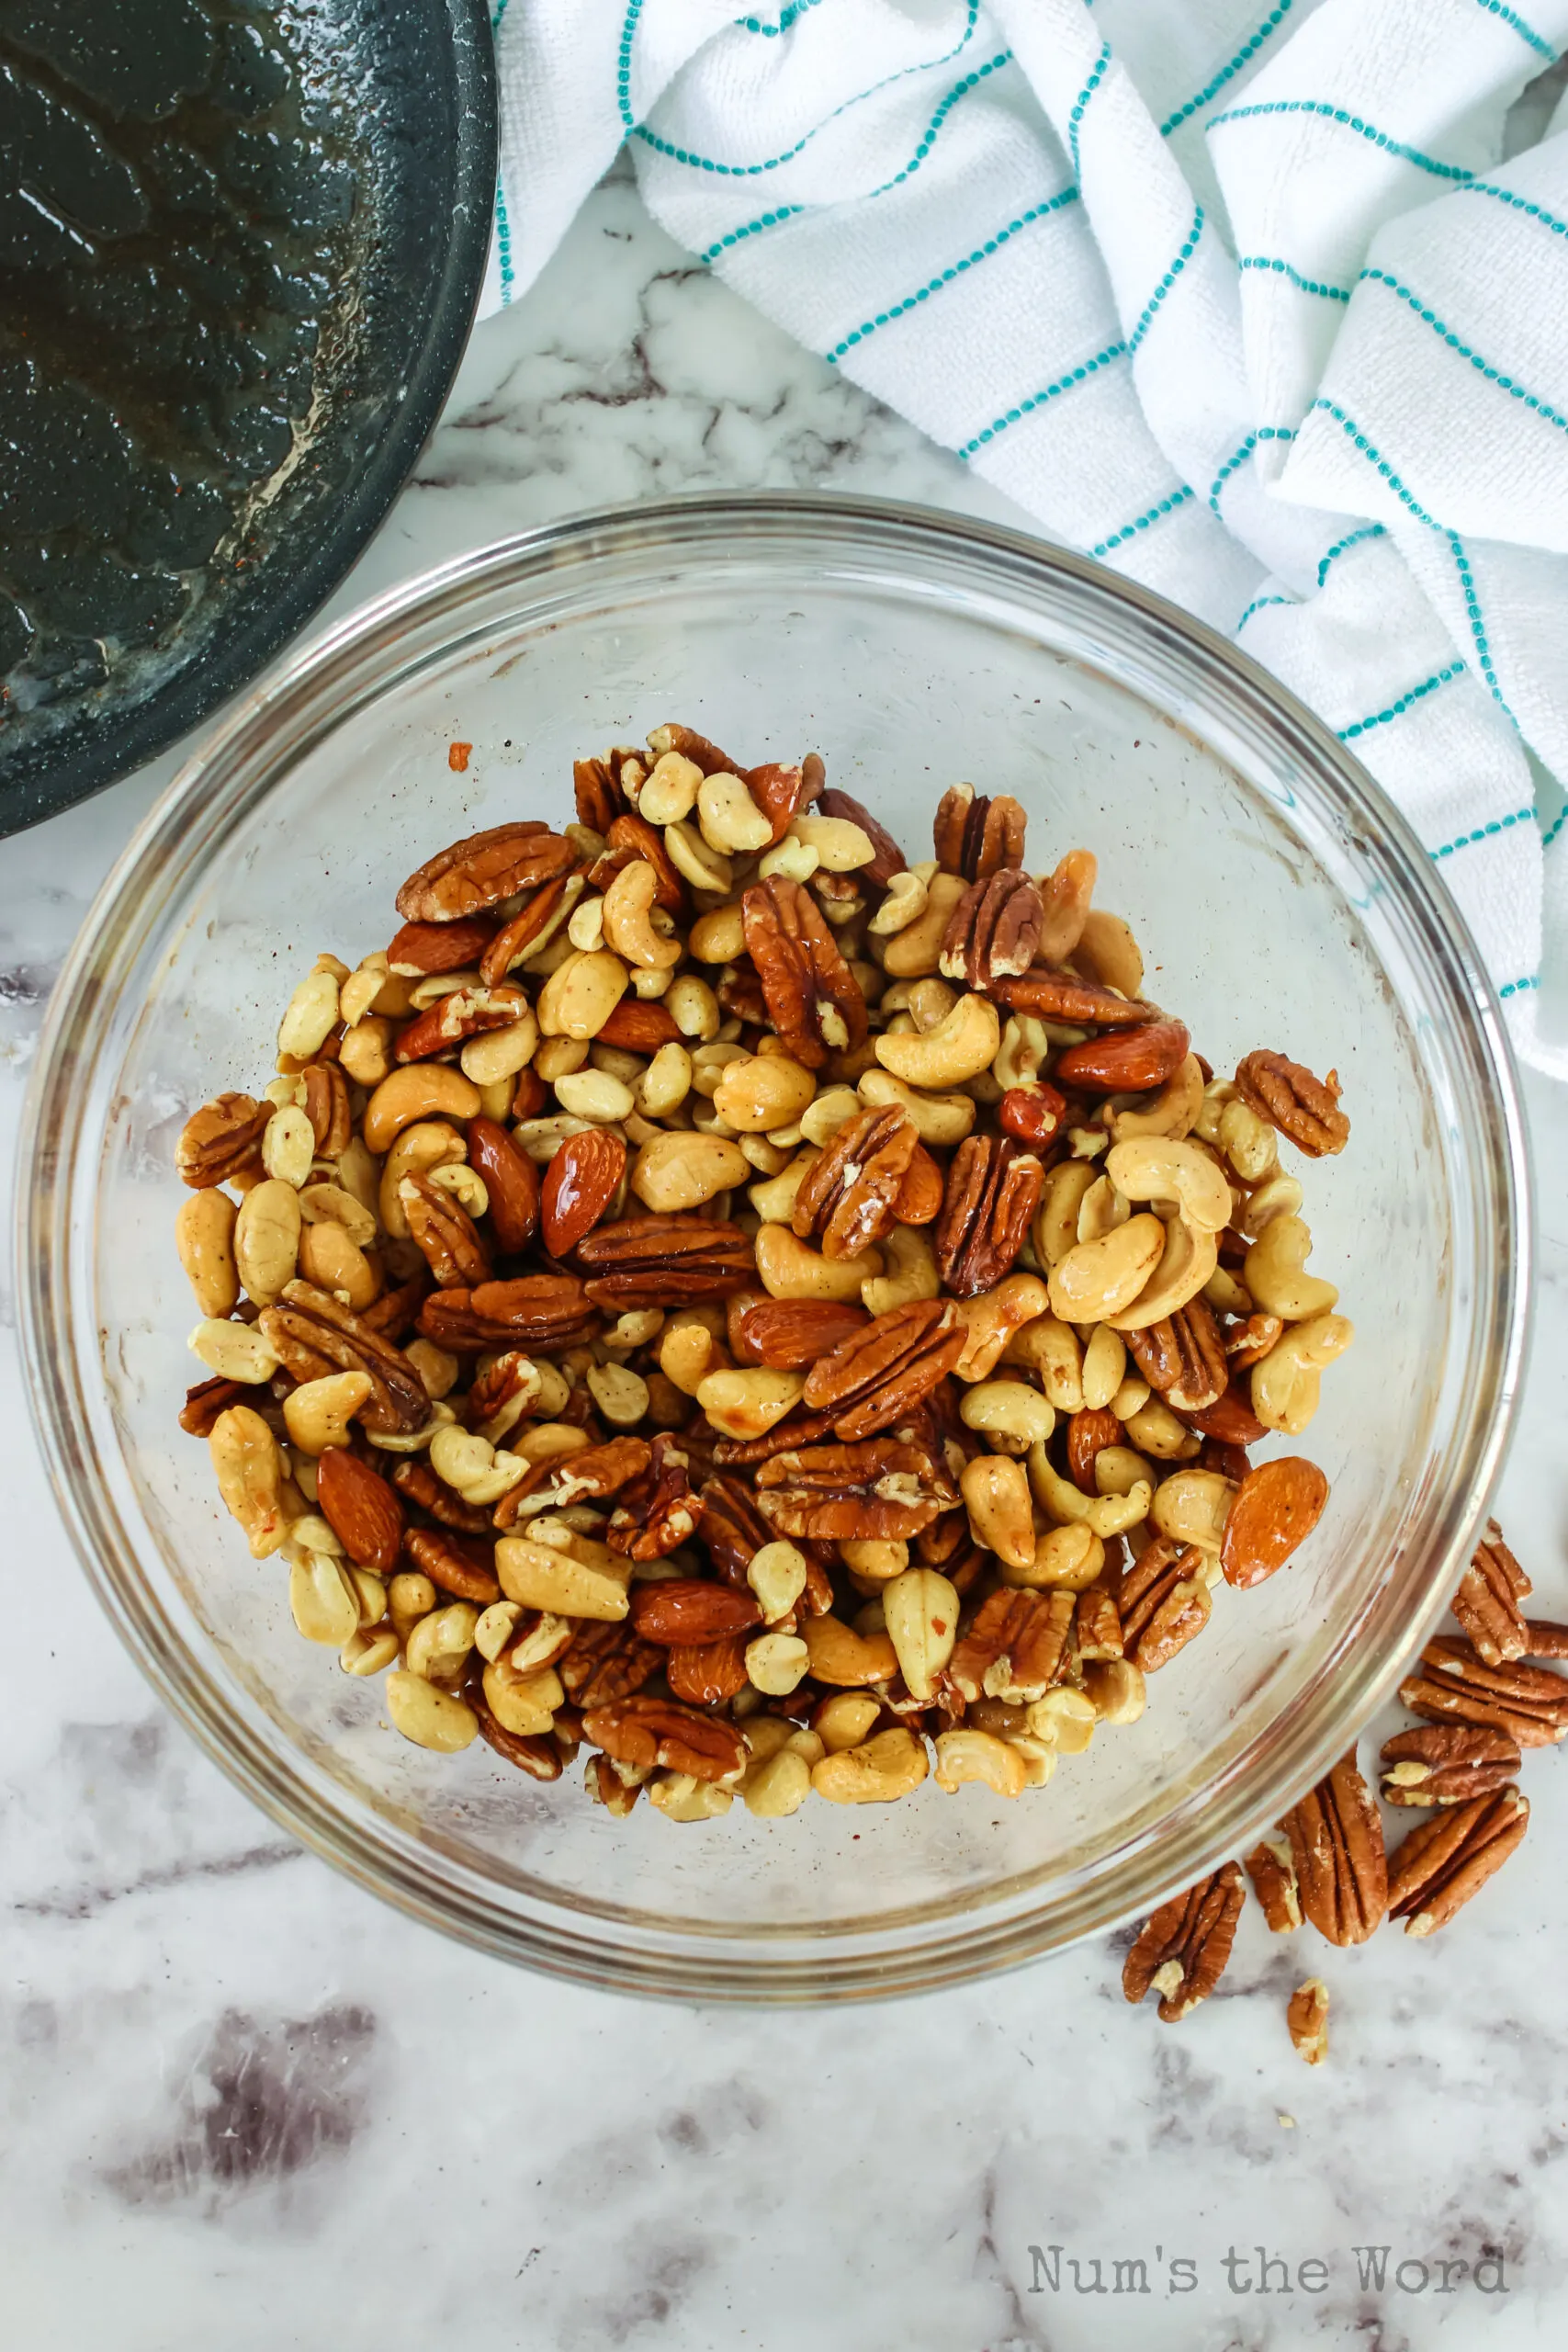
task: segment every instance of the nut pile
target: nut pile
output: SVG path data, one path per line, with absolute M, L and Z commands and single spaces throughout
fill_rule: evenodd
M 1532 1585 L 1493 1521 L 1450 1606 L 1461 1634 L 1434 1637 L 1400 1689 L 1400 1701 L 1423 1723 L 1391 1737 L 1382 1747 L 1382 1799 L 1391 1805 L 1433 1809 L 1389 1855 L 1379 1807 L 1351 1750 L 1246 1860 L 1246 1871 L 1271 1932 L 1285 1934 L 1308 1922 L 1333 1946 L 1359 1945 L 1387 1919 L 1404 1918 L 1405 1934 L 1424 1938 L 1448 1924 L 1501 1867 L 1525 1837 L 1530 1807 L 1514 1781 L 1523 1750 L 1568 1739 L 1568 1679 L 1530 1659 L 1568 1657 L 1568 1626 L 1523 1615 Z M 1233 1860 L 1154 1913 L 1125 1959 L 1122 1991 L 1133 2004 L 1157 1989 L 1161 2019 L 1179 2022 L 1213 1991 L 1227 1963 L 1245 1897 L 1240 1869 Z M 1292 1996 L 1287 2021 L 1293 2043 L 1307 2064 L 1320 2064 L 1327 2050 L 1328 1989 L 1313 1978 Z
M 926 1779 L 1014 1798 L 1145 1706 L 1145 1680 L 1204 1630 L 1218 1591 L 1270 1577 L 1317 1523 L 1328 1485 L 1300 1455 L 1251 1465 L 1250 1446 L 1306 1429 L 1325 1369 L 1353 1338 L 1332 1284 L 1310 1272 L 1301 1182 L 1280 1164 L 1281 1136 L 1313 1159 L 1346 1144 L 1338 1084 L 1268 1050 L 1216 1079 L 1180 1023 L 1144 998 L 1142 957 L 1126 922 L 1092 904 L 1095 859 L 1078 848 L 1032 876 L 1020 803 L 954 786 L 936 808 L 933 858 L 915 864 L 815 758 L 744 769 L 688 728 L 576 764 L 576 824 L 503 823 L 441 850 L 397 894 L 397 934 L 354 967 L 322 954 L 283 1013 L 276 1078 L 197 1109 L 179 1138 L 179 1252 L 203 1314 L 190 1344 L 210 1375 L 188 1393 L 181 1425 L 209 1441 L 220 1491 L 257 1559 L 280 1555 L 298 1630 L 381 1686 L 391 1724 L 423 1747 L 455 1752 L 477 1738 L 539 1781 L 585 1748 L 590 1795 L 620 1816 L 642 1791 L 671 1820 L 792 1814 L 811 1792 L 839 1804 L 901 1798 Z

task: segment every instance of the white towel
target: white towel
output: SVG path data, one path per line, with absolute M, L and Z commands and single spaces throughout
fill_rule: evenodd
M 1504 116 L 1568 37 L 1568 0 L 769 0 L 738 19 L 727 0 L 499 0 L 502 175 L 489 302 L 519 300 L 624 141 L 654 218 L 760 310 L 941 442 L 1066 539 L 1230 632 L 1324 716 L 1404 808 L 1472 922 L 1525 1056 L 1568 1077 L 1568 100 L 1538 146 L 1502 163 Z

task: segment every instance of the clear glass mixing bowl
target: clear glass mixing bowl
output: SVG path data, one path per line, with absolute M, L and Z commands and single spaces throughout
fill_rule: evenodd
M 1461 921 L 1410 831 L 1352 758 L 1259 668 L 1165 602 L 1088 562 L 1002 529 L 877 502 L 765 497 L 672 503 L 542 529 L 464 559 L 386 597 L 311 645 L 236 712 L 155 808 L 107 884 L 54 995 L 31 1096 L 21 1291 L 30 1390 L 64 1516 L 104 1605 L 152 1682 L 227 1771 L 284 1826 L 374 1892 L 489 1951 L 604 1986 L 703 1998 L 798 2001 L 925 1989 L 1021 1962 L 1138 1913 L 1250 1841 L 1351 1742 L 1453 1589 L 1503 1453 L 1523 1352 L 1529 1226 L 1520 1120 L 1499 1010 Z M 919 855 L 940 790 L 959 777 L 1024 800 L 1035 868 L 1081 842 L 1099 854 L 1100 902 L 1129 916 L 1145 945 L 1154 995 L 1179 1010 L 1217 1069 L 1261 1044 L 1343 1076 L 1352 1148 L 1311 1170 L 1308 1216 L 1359 1339 L 1329 1376 L 1307 1446 L 1334 1485 L 1324 1524 L 1289 1569 L 1252 1594 L 1223 1593 L 1207 1633 L 1151 1682 L 1149 1709 L 1011 1806 L 976 1787 L 865 1810 L 813 1804 L 791 1820 L 676 1827 L 644 1805 L 624 1825 L 587 1802 L 576 1774 L 541 1789 L 478 1746 L 455 1760 L 426 1755 L 382 1727 L 379 1692 L 295 1634 L 276 1563 L 253 1564 L 215 1498 L 207 1449 L 176 1430 L 192 1304 L 174 1250 L 174 1138 L 198 1101 L 269 1073 L 281 1000 L 320 948 L 354 957 L 386 940 L 394 889 L 435 845 L 517 814 L 568 820 L 571 758 L 673 717 L 757 759 L 810 749 Z M 447 767 L 451 738 L 475 745 L 466 775 Z

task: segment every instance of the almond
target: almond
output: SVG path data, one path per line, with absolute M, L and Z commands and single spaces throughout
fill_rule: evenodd
M 749 1677 L 745 1655 L 747 1635 L 737 1633 L 709 1644 L 671 1645 L 665 1673 L 671 1691 L 677 1700 L 694 1706 L 712 1706 L 730 1698 L 745 1688 Z
M 924 1147 L 917 1144 L 895 1202 L 893 1213 L 895 1222 L 908 1226 L 922 1226 L 932 1222 L 942 1210 L 945 1188 L 942 1171 Z
M 570 1252 L 602 1218 L 622 1183 L 626 1163 L 626 1146 L 622 1138 L 603 1129 L 590 1128 L 565 1139 L 549 1162 L 541 1193 L 541 1216 L 544 1245 L 550 1255 L 558 1259 Z
M 533 1238 L 539 1216 L 540 1180 L 534 1162 L 517 1149 L 502 1126 L 481 1114 L 470 1118 L 467 1131 L 468 1161 L 483 1181 L 489 1196 L 489 1214 L 497 1244 L 504 1255 L 522 1250 Z
M 630 1616 L 634 1631 L 644 1640 L 675 1647 L 708 1645 L 761 1624 L 762 1611 L 751 1593 L 699 1578 L 682 1577 L 637 1585 L 631 1592 Z
M 1122 1444 L 1122 1423 L 1109 1408 L 1087 1408 L 1073 1413 L 1067 1428 L 1067 1462 L 1074 1484 L 1086 1495 L 1098 1496 L 1094 1464 L 1101 1449 Z
M 489 921 L 474 916 L 449 922 L 415 922 L 405 923 L 393 938 L 387 952 L 389 972 L 402 977 L 420 978 L 454 971 L 478 964 L 492 936 L 494 925 Z
M 1329 1484 L 1322 1470 L 1303 1457 L 1280 1457 L 1251 1470 L 1235 1496 L 1225 1521 L 1221 1549 L 1221 1565 L 1227 1582 L 1246 1589 L 1273 1576 L 1316 1525 L 1328 1498 Z
M 387 1483 L 368 1464 L 340 1446 L 321 1453 L 317 1465 L 319 1508 L 355 1564 L 385 1576 L 397 1566 L 402 1544 L 404 1516 L 400 1500 Z
M 1262 1442 L 1270 1432 L 1252 1411 L 1246 1389 L 1233 1383 L 1213 1405 L 1194 1411 L 1172 1405 L 1179 1419 L 1200 1433 L 1225 1444 L 1244 1447 Z
M 767 1298 L 748 1306 L 739 1319 L 743 1348 L 756 1351 L 754 1361 L 772 1369 L 798 1370 L 811 1366 L 870 1320 L 864 1308 L 845 1303 Z
M 1160 1021 L 1125 1029 L 1114 1035 L 1093 1037 L 1065 1049 L 1053 1074 L 1059 1086 L 1096 1093 L 1142 1092 L 1164 1084 L 1187 1056 L 1190 1039 L 1185 1024 L 1175 1021 Z
M 615 1007 L 596 1035 L 595 1043 L 631 1052 L 654 1054 L 663 1044 L 679 1041 L 682 1034 L 671 1015 L 660 1001 L 623 998 Z

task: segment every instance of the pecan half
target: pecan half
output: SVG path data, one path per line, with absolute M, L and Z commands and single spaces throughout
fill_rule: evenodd
M 1241 1871 L 1234 1860 L 1159 1908 L 1145 1924 L 1127 1955 L 1122 1979 L 1126 2000 L 1139 2004 L 1151 1988 L 1159 1991 L 1158 2015 L 1163 2022 L 1179 2022 L 1214 1990 L 1228 1962 L 1244 1897 Z
M 1287 2006 L 1287 2025 L 1293 2048 L 1304 2063 L 1313 2065 L 1322 2064 L 1328 2054 L 1329 1991 L 1322 1979 L 1309 1979 L 1293 1992 Z
M 636 1806 L 642 1786 L 650 1774 L 649 1770 L 620 1765 L 601 1751 L 588 1757 L 583 1781 L 591 1801 L 604 1806 L 616 1819 L 625 1819 Z
M 372 1395 L 356 1417 L 367 1430 L 389 1435 L 421 1428 L 431 1417 L 431 1401 L 421 1378 L 400 1351 L 333 1295 L 296 1278 L 286 1285 L 278 1302 L 259 1316 L 256 1325 L 285 1367 L 297 1380 L 307 1381 L 338 1371 L 362 1371 L 372 1382 Z
M 687 911 L 686 888 L 667 850 L 661 831 L 636 814 L 629 813 L 615 817 L 605 836 L 617 870 L 621 865 L 640 859 L 652 865 L 658 879 L 655 903 L 679 917 Z M 597 865 L 590 878 L 594 887 L 600 887 Z
M 444 1529 L 412 1529 L 407 1533 L 404 1549 L 415 1566 L 443 1590 L 482 1609 L 502 1599 L 501 1587 L 493 1570 L 493 1544 Z
M 674 1698 L 695 1706 L 714 1706 L 739 1694 L 749 1680 L 745 1657 L 748 1635 L 738 1633 L 712 1643 L 671 1645 L 666 1653 L 666 1678 Z
M 1497 1793 L 1520 1768 L 1520 1747 L 1508 1732 L 1485 1726 L 1455 1724 L 1431 1724 L 1401 1733 L 1389 1740 L 1380 1751 L 1384 1770 L 1382 1793 L 1386 1801 L 1402 1805 L 1447 1806 Z
M 390 1574 L 398 1563 L 404 1538 L 404 1511 L 398 1496 L 375 1468 L 343 1447 L 332 1447 L 322 1452 L 317 1462 L 317 1507 L 355 1564 L 381 1575 Z
M 827 788 L 818 795 L 817 805 L 820 814 L 856 823 L 873 842 L 874 857 L 869 865 L 855 869 L 855 880 L 880 892 L 885 892 L 894 876 L 908 869 L 908 861 L 895 839 L 856 797 L 837 788 Z
M 971 885 L 953 910 L 941 942 L 938 968 L 944 977 L 964 982 L 972 990 L 988 991 L 995 981 L 1027 973 L 1038 949 L 1043 913 L 1040 894 L 1033 881 L 1018 868 L 1005 867 Z
M 942 1212 L 932 1236 L 939 1271 L 949 1294 L 966 1299 L 995 1288 L 1011 1270 L 1027 1238 L 1043 1182 L 1043 1163 L 1010 1137 L 971 1135 L 959 1143 L 949 1168 Z
M 1243 1101 L 1306 1154 L 1314 1158 L 1338 1154 L 1349 1137 L 1349 1119 L 1337 1106 L 1342 1091 L 1336 1071 L 1330 1070 L 1325 1080 L 1319 1080 L 1311 1070 L 1274 1051 L 1255 1051 L 1243 1058 L 1235 1072 L 1235 1085 Z
M 613 769 L 609 758 L 586 758 L 573 762 L 574 797 L 578 823 L 604 837 L 616 818 L 627 812 L 630 804 L 619 782 L 619 761 Z
M 821 1068 L 829 1051 L 853 1050 L 865 1043 L 868 1017 L 863 994 L 810 892 L 783 875 L 745 890 L 741 900 L 745 944 L 759 976 L 771 1020 L 791 1056 L 807 1068 Z
M 1123 1441 L 1122 1426 L 1109 1408 L 1081 1408 L 1072 1414 L 1067 1424 L 1066 1454 L 1069 1474 L 1080 1492 L 1095 1498 L 1100 1494 L 1094 1468 L 1100 1453 L 1109 1447 L 1121 1445 Z
M 1568 1625 L 1550 1621 L 1526 1620 L 1527 1657 L 1541 1658 L 1568 1659 Z
M 192 1190 L 208 1189 L 261 1170 L 260 1140 L 276 1106 L 238 1091 L 226 1091 L 198 1108 L 185 1124 L 175 1148 L 175 1166 L 182 1182 Z
M 432 1287 L 428 1269 L 423 1265 L 407 1281 L 388 1289 L 361 1313 L 360 1321 L 389 1342 L 399 1342 L 414 1325 L 421 1304 Z
M 1125 1655 L 1124 1640 L 1115 1597 L 1109 1584 L 1098 1581 L 1078 1593 L 1075 1622 L 1075 1636 L 1080 1660 L 1119 1658 Z
M 755 1281 L 753 1246 L 739 1227 L 728 1222 L 679 1213 L 620 1220 L 587 1234 L 577 1248 L 577 1261 L 592 1277 L 585 1285 L 588 1299 L 612 1312 L 683 1305 L 688 1299 L 721 1297 Z
M 1501 1867 L 1525 1837 L 1529 1804 L 1511 1783 L 1495 1795 L 1477 1798 L 1437 1815 L 1412 1829 L 1391 1859 L 1389 1891 L 1389 1916 L 1404 1917 L 1406 1935 L 1425 1936 L 1446 1925 Z
M 1415 1713 L 1435 1723 L 1456 1720 L 1506 1732 L 1523 1748 L 1559 1743 L 1568 1736 L 1568 1679 L 1545 1668 L 1513 1660 L 1490 1668 L 1468 1640 L 1438 1635 L 1426 1645 L 1419 1668 L 1400 1686 L 1400 1701 Z
M 750 1561 L 757 1552 L 773 1540 L 773 1532 L 757 1510 L 747 1487 L 739 1478 L 720 1475 L 709 1478 L 700 1488 L 698 1534 L 721 1577 L 730 1585 L 745 1588 Z
M 619 1762 L 649 1768 L 659 1766 L 710 1781 L 724 1782 L 739 1778 L 748 1754 L 741 1734 L 733 1724 L 672 1701 L 639 1694 L 585 1711 L 582 1726 L 584 1738 Z
M 664 1663 L 665 1652 L 640 1638 L 627 1623 L 580 1621 L 567 1652 L 556 1661 L 556 1669 L 570 1700 L 587 1712 L 640 1690 Z
M 187 1433 L 201 1438 L 209 1436 L 214 1424 L 225 1410 L 237 1402 L 243 1402 L 254 1393 L 248 1385 L 219 1375 L 190 1386 L 178 1417 L 179 1427 Z
M 1290 1840 L 1303 1916 L 1330 1942 L 1341 1947 L 1364 1941 L 1382 1922 L 1387 1908 L 1387 1873 L 1382 1822 L 1372 1797 L 1358 1768 L 1352 1747 L 1324 1780 L 1294 1806 L 1280 1826 Z
M 831 1413 L 834 1434 L 847 1443 L 869 1437 L 904 1419 L 953 1367 L 966 1344 L 967 1331 L 955 1321 L 950 1306 L 940 1300 L 921 1300 L 892 1309 L 855 1330 L 813 1365 L 805 1383 L 804 1402 L 813 1409 Z
M 762 1623 L 762 1611 L 751 1593 L 720 1582 L 693 1577 L 678 1577 L 640 1584 L 632 1589 L 629 1616 L 634 1630 L 642 1639 L 664 1645 L 704 1645 L 752 1630 Z
M 474 1223 L 458 1201 L 423 1174 L 414 1173 L 402 1178 L 398 1193 L 408 1222 L 410 1236 L 424 1258 L 438 1286 L 460 1285 L 475 1286 L 490 1281 L 494 1272 L 488 1248 Z
M 1494 1668 L 1530 1653 L 1530 1635 L 1519 1603 L 1533 1591 L 1531 1582 L 1503 1539 L 1495 1521 L 1489 1523 L 1487 1538 L 1478 1548 L 1450 1604 L 1454 1616 L 1486 1664 Z
M 675 1438 L 664 1432 L 652 1438 L 649 1466 L 622 1491 L 604 1534 L 611 1550 L 636 1560 L 662 1559 L 691 1537 L 696 1527 L 699 1507 L 689 1482 L 690 1455 Z
M 1303 1917 L 1294 1861 L 1289 1839 L 1279 1833 L 1266 1837 L 1245 1860 L 1245 1866 L 1271 1933 L 1292 1932 L 1302 1925 Z
M 491 988 L 481 986 L 453 989 L 411 1021 L 399 1035 L 393 1050 L 396 1062 L 406 1064 L 435 1058 L 453 1058 L 468 1039 L 499 1029 L 515 1026 L 530 1011 L 527 998 L 520 989 L 508 985 Z
M 1090 1038 L 1066 1048 L 1058 1058 L 1054 1075 L 1060 1086 L 1100 1094 L 1146 1091 L 1163 1085 L 1188 1054 L 1190 1038 L 1184 1023 L 1167 1020 L 1122 1029 L 1111 1035 Z
M 537 1781 L 547 1782 L 559 1779 L 565 1763 L 558 1744 L 548 1735 L 522 1735 L 511 1732 L 498 1723 L 483 1696 L 482 1686 L 477 1678 L 468 1685 L 463 1695 L 477 1717 L 479 1736 L 498 1756 Z
M 468 1503 L 442 1480 L 425 1459 L 416 1456 L 395 1461 L 390 1473 L 391 1483 L 407 1502 L 423 1510 L 447 1528 L 471 1535 L 488 1535 L 491 1522 L 490 1510 Z
M 832 1259 L 852 1256 L 881 1240 L 897 1220 L 900 1195 L 915 1159 L 919 1143 L 918 1130 L 896 1104 L 856 1111 L 829 1141 L 808 1169 L 797 1191 L 792 1216 L 792 1228 L 799 1238 L 818 1238 L 824 1256 Z
M 575 847 L 539 820 L 520 820 L 484 830 L 449 845 L 412 874 L 396 896 L 397 911 L 410 922 L 446 922 L 479 913 L 522 890 L 537 888 L 577 864 Z
M 1142 1376 L 1174 1408 L 1198 1413 L 1215 1404 L 1226 1389 L 1230 1374 L 1224 1347 L 1213 1312 L 1200 1294 L 1169 1317 L 1124 1336 Z
M 479 961 L 480 981 L 492 989 L 505 981 L 509 973 L 540 948 L 569 915 L 586 887 L 584 873 L 575 868 L 558 874 L 541 888 L 529 893 L 521 906 L 494 934 Z
M 940 801 L 933 823 L 933 843 L 937 861 L 943 870 L 974 883 L 1005 867 L 1021 868 L 1026 833 L 1026 813 L 1012 796 L 976 796 L 972 786 L 965 783 L 949 788 Z
M 649 1440 L 624 1434 L 569 1454 L 553 1456 L 533 1465 L 524 1478 L 502 1497 L 495 1507 L 492 1524 L 502 1532 L 545 1510 L 559 1510 L 580 1502 L 596 1502 L 619 1492 L 646 1472 L 653 1453 Z
M 955 1646 L 946 1670 L 947 1681 L 967 1703 L 985 1696 L 1021 1702 L 1037 1699 L 1067 1671 L 1076 1599 L 1072 1592 L 999 1589 L 987 1597 Z
M 772 823 L 772 843 L 777 844 L 783 838 L 795 814 L 817 799 L 821 790 L 825 770 L 820 756 L 810 752 L 799 763 L 768 763 L 739 773 L 754 803 Z
M 461 1353 L 517 1347 L 548 1354 L 574 1346 L 593 1329 L 596 1318 L 581 1280 L 570 1274 L 547 1274 L 486 1283 L 472 1289 L 454 1288 L 439 1291 L 423 1301 L 419 1317 L 420 1332 L 441 1347 Z
M 875 1539 L 904 1540 L 916 1534 L 958 1498 L 955 1488 L 922 1448 L 880 1436 L 861 1443 L 836 1443 L 781 1453 L 762 1464 L 757 1473 L 758 1506 L 764 1519 L 776 1534 L 825 1540 Z
M 1122 1627 L 1123 1655 L 1146 1674 L 1157 1670 L 1201 1633 L 1209 1621 L 1213 1604 L 1201 1550 L 1195 1546 L 1184 1547 L 1167 1537 L 1154 1537 L 1112 1583 Z
M 500 1249 L 508 1255 L 522 1250 L 533 1238 L 539 1218 L 540 1180 L 534 1162 L 517 1148 L 502 1125 L 481 1114 L 471 1117 L 467 1127 L 468 1159 L 486 1187 L 491 1225 Z
M 671 751 L 674 751 L 699 767 L 705 775 L 740 773 L 732 758 L 711 741 L 695 730 L 677 722 L 665 722 L 649 731 L 648 742 L 656 758 Z
M 311 1125 L 317 1159 L 337 1159 L 347 1147 L 354 1131 L 348 1081 L 336 1062 L 320 1061 L 310 1065 L 299 1074 L 305 1089 L 304 1109 Z
M 576 1248 L 608 1209 L 622 1183 L 626 1165 L 626 1146 L 621 1136 L 595 1126 L 566 1137 L 550 1159 L 543 1182 L 540 1199 L 541 1227 L 545 1248 L 552 1257 L 562 1258 Z
M 1146 1024 L 1158 1019 L 1154 1007 L 1145 1001 L 1123 998 L 1113 991 L 1070 972 L 1037 967 L 1015 978 L 998 978 L 988 992 L 1011 1012 L 1075 1025 L 1111 1028 Z
M 717 1439 L 714 1448 L 715 1464 L 722 1469 L 731 1470 L 750 1466 L 769 1460 L 777 1454 L 826 1438 L 832 1432 L 832 1413 L 803 1413 L 796 1409 L 758 1439 L 747 1440 Z
M 482 916 L 445 922 L 406 922 L 393 938 L 387 951 L 389 972 L 395 976 L 419 978 L 459 970 L 479 963 L 494 934 L 494 922 Z
M 803 1369 L 814 1364 L 852 1334 L 864 1329 L 871 1318 L 864 1308 L 847 1303 L 764 1298 L 746 1306 L 739 1318 L 740 1346 L 752 1352 L 740 1358 L 773 1369 Z

